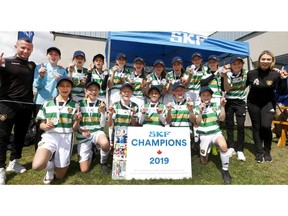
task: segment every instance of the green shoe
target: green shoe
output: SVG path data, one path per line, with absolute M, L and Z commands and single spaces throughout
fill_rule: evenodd
M 211 152 L 211 154 L 215 156 L 218 155 L 218 151 L 215 145 L 212 145 Z

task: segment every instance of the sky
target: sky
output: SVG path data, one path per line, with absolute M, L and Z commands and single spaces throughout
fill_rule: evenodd
M 287 30 L 287 7 L 278 7 L 283 4 L 280 0 L 266 1 L 256 1 L 257 6 L 253 5 L 253 1 L 244 0 L 240 1 L 222 0 L 189 1 L 185 0 L 171 1 L 163 1 L 149 0 L 133 2 L 128 0 L 114 1 L 110 0 L 100 1 L 83 0 L 79 1 L 72 0 L 68 1 L 50 0 L 46 2 L 40 1 L 34 1 L 30 4 L 19 0 L 1 1 L 0 44 L 0 51 L 6 56 L 13 54 L 13 46 L 17 37 L 7 32 L 26 31 L 48 32 L 52 31 L 112 31 L 141 30 L 182 31 L 200 33 L 219 31 L 280 31 Z M 278 212 L 284 212 L 286 206 L 279 203 L 278 195 L 287 193 L 287 187 L 261 186 L 185 186 L 178 185 L 170 186 L 122 186 L 94 186 L 19 186 L 2 187 L 0 201 L 6 209 L 12 209 L 15 214 L 25 215 L 25 210 L 31 216 L 40 214 L 32 209 L 37 205 L 40 207 L 42 216 L 51 215 L 51 206 L 45 206 L 47 201 L 53 203 L 58 214 L 69 215 L 89 215 L 95 213 L 100 213 L 122 215 L 135 215 L 135 211 L 144 215 L 183 215 L 200 214 L 204 216 L 217 214 L 226 215 L 230 213 L 237 215 L 246 215 L 249 207 L 249 215 L 257 214 L 268 215 L 273 215 L 276 208 Z M 43 51 L 44 43 L 40 40 L 38 45 L 40 53 L 36 52 L 30 57 L 36 59 Z M 119 208 L 114 206 L 116 200 L 120 200 L 124 210 L 120 213 Z M 18 200 L 17 209 L 11 200 Z M 43 34 L 44 38 L 50 40 L 49 35 Z M 152 211 L 151 207 L 156 205 L 160 206 Z M 262 208 L 267 202 L 269 198 L 269 204 Z M 239 202 L 241 206 L 234 206 Z M 133 204 L 134 208 L 130 208 Z

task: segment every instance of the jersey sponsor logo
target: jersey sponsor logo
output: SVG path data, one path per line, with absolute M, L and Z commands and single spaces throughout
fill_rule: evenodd
M 1 121 L 5 121 L 7 118 L 7 114 L 0 114 L 0 119 Z

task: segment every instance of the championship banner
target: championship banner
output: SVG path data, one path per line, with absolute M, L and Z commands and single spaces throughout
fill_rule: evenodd
M 147 127 L 128 127 L 127 148 L 127 157 L 125 170 L 126 178 L 127 180 L 136 179 L 177 179 L 192 178 L 192 164 L 191 159 L 190 136 L 190 129 L 187 127 Z

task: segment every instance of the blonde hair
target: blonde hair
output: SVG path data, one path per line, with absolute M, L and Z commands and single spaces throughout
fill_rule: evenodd
M 262 56 L 266 54 L 272 57 L 272 61 L 270 67 L 271 70 L 275 65 L 276 61 L 275 56 L 270 50 L 264 50 L 264 52 L 263 50 L 259 56 L 257 63 L 257 69 L 261 68 L 260 67 L 260 60 Z

